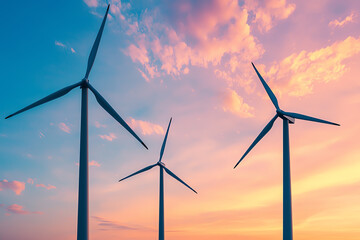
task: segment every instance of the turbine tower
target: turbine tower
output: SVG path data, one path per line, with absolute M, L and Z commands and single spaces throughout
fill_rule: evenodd
M 290 163 L 289 134 L 289 123 L 294 124 L 296 119 L 298 119 L 328 124 L 340 126 L 339 124 L 316 118 L 297 113 L 287 112 L 280 109 L 277 99 L 272 91 L 260 74 L 252 62 L 252 65 L 256 72 L 269 97 L 276 109 L 276 113 L 275 115 L 260 133 L 241 158 L 237 163 L 234 168 L 239 164 L 258 142 L 269 132 L 273 125 L 276 119 L 279 117 L 283 120 L 283 240 L 292 240 L 293 238 L 292 211 L 291 194 L 291 186 Z
M 183 184 L 194 192 L 197 193 L 197 192 L 167 168 L 166 168 L 164 163 L 161 161 L 162 159 L 166 143 L 169 130 L 171 124 L 172 118 L 171 118 L 169 123 L 165 137 L 163 141 L 163 142 L 160 153 L 160 157 L 157 163 L 144 168 L 126 177 L 119 180 L 119 182 L 138 174 L 149 170 L 156 166 L 159 166 L 160 172 L 160 178 L 159 209 L 159 229 L 158 238 L 159 240 L 163 240 L 165 239 L 164 232 L 164 193 L 163 176 L 163 172 L 165 169 L 165 172 Z
M 147 149 L 147 147 L 143 142 L 110 105 L 89 82 L 88 78 L 95 59 L 107 17 L 110 5 L 109 3 L 100 28 L 90 53 L 88 60 L 87 69 L 84 78 L 79 82 L 64 88 L 43 98 L 36 102 L 6 117 L 6 119 L 33 108 L 63 96 L 76 87 L 80 87 L 82 91 L 81 110 L 81 119 L 80 142 L 79 178 L 78 207 L 77 240 L 88 240 L 89 236 L 88 224 L 89 220 L 88 191 L 88 88 L 94 94 L 97 101 L 104 110 L 106 111 L 117 121 Z

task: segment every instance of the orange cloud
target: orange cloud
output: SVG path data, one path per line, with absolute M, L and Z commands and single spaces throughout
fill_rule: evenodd
M 129 124 L 133 129 L 137 129 L 140 130 L 143 135 L 149 135 L 154 134 L 163 135 L 164 133 L 164 129 L 159 125 L 155 124 L 145 121 L 140 120 L 136 120 L 132 118 L 130 118 L 130 122 Z
M 109 141 L 114 141 L 112 140 L 117 139 L 117 136 L 113 133 L 108 134 L 110 135 L 103 134 L 105 135 L 99 135 L 101 139 L 103 139 Z
M 9 181 L 5 179 L 0 181 L 0 191 L 8 189 L 14 191 L 16 195 L 20 195 L 22 191 L 26 190 L 25 189 L 25 182 L 15 181 Z
M 258 29 L 261 31 L 266 32 L 270 30 L 274 25 L 276 21 L 285 19 L 289 17 L 294 11 L 296 7 L 296 5 L 292 3 L 287 3 L 287 0 L 246 0 L 245 5 L 248 10 L 254 12 L 255 18 L 253 22 L 258 24 Z
M 48 186 L 47 186 L 43 184 L 36 184 L 36 187 L 41 187 L 47 189 L 47 190 L 56 189 L 56 187 L 52 185 L 48 184 Z
M 360 51 L 360 38 L 354 38 L 350 36 L 343 41 L 336 42 L 331 45 L 312 52 L 303 51 L 299 53 L 295 53 L 286 58 L 279 63 L 274 64 L 267 73 L 268 76 L 278 88 L 280 92 L 286 92 L 290 95 L 297 96 L 301 96 L 312 93 L 314 84 L 318 82 L 325 82 L 325 83 L 339 79 L 348 69 L 346 67 L 343 61 L 359 53 Z
M 342 21 L 337 19 L 336 19 L 328 23 L 330 24 L 327 24 L 331 27 L 342 27 L 347 23 L 354 22 L 355 13 L 354 15 L 354 13 L 350 13 L 352 14 L 348 16 L 343 20 Z
M 254 109 L 252 107 L 245 103 L 242 97 L 238 95 L 235 91 L 231 89 L 227 89 L 225 93 L 223 95 L 223 107 L 222 107 L 225 112 L 229 111 L 230 112 L 244 118 L 253 117 L 254 115 L 250 112 Z

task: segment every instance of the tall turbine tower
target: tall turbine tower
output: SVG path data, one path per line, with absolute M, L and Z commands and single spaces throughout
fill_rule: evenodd
M 156 166 L 159 166 L 160 172 L 160 183 L 159 204 L 159 229 L 158 238 L 159 240 L 163 240 L 165 239 L 164 232 L 164 194 L 163 175 L 163 171 L 164 171 L 177 180 L 181 183 L 183 184 L 194 192 L 197 193 L 197 192 L 182 180 L 173 173 L 167 168 L 166 168 L 164 163 L 161 161 L 162 159 L 166 143 L 168 134 L 172 119 L 170 119 L 170 120 L 165 137 L 163 141 L 162 147 L 160 153 L 160 157 L 157 163 L 144 168 L 126 177 L 119 180 L 119 182 L 138 174 L 149 170 Z
M 89 215 L 88 210 L 89 209 L 88 202 L 88 88 L 92 91 L 97 101 L 101 106 L 106 111 L 129 132 L 147 149 L 147 147 L 143 142 L 136 134 L 118 114 L 89 82 L 88 78 L 95 59 L 109 10 L 110 4 L 109 4 L 102 22 L 101 26 L 94 43 L 89 56 L 87 68 L 84 78 L 79 82 L 64 88 L 43 98 L 36 102 L 6 117 L 6 119 L 25 111 L 63 96 L 78 86 L 82 89 L 81 112 L 81 122 L 80 145 L 79 177 L 78 208 L 77 240 L 88 240 L 89 231 L 88 228 Z
M 239 164 L 258 142 L 269 132 L 273 125 L 276 119 L 279 117 L 283 120 L 283 240 L 292 240 L 293 238 L 292 213 L 291 194 L 291 186 L 290 163 L 289 134 L 289 123 L 294 124 L 296 119 L 298 119 L 322 123 L 335 125 L 340 126 L 339 124 L 316 118 L 296 113 L 286 112 L 280 109 L 278 102 L 274 94 L 270 88 L 260 74 L 253 63 L 251 63 L 261 81 L 262 84 L 276 109 L 276 113 L 275 115 L 260 133 L 244 154 L 241 158 L 237 163 L 234 168 Z

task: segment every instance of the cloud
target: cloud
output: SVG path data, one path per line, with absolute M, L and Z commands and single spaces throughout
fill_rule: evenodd
M 27 183 L 32 184 L 34 184 L 34 179 L 30 178 L 28 178 Z
M 253 107 L 252 107 L 245 103 L 242 97 L 238 95 L 235 91 L 231 89 L 227 89 L 224 93 L 222 97 L 223 102 L 223 106 L 222 107 L 225 112 L 230 112 L 244 118 L 254 117 L 254 116 L 251 112 L 253 111 Z
M 9 213 L 16 214 L 24 215 L 35 214 L 43 214 L 42 212 L 36 211 L 30 211 L 24 210 L 24 207 L 20 205 L 16 204 L 13 204 L 8 206 L 7 205 L 6 209 Z M 4 205 L 3 206 L 4 208 Z
M 162 135 L 165 133 L 163 128 L 159 125 L 155 124 L 145 121 L 140 120 L 136 120 L 132 118 L 130 118 L 130 124 L 129 122 L 130 127 L 134 129 L 138 129 L 144 135 L 150 135 L 155 134 Z
M 25 182 L 15 181 L 9 181 L 5 179 L 0 181 L 0 191 L 5 190 L 10 190 L 14 191 L 16 195 L 20 195 L 22 191 L 26 190 L 25 189 Z
M 330 24 L 327 24 L 331 27 L 335 28 L 336 27 L 342 27 L 347 23 L 354 22 L 354 19 L 355 15 L 356 14 L 352 13 L 351 14 L 344 19 L 345 20 L 340 20 L 336 19 L 328 23 Z
M 105 135 L 99 135 L 101 139 L 103 139 L 109 141 L 114 141 L 112 140 L 117 139 L 117 136 L 113 133 L 108 134 L 110 135 L 103 134 Z
M 150 82 L 150 80 L 148 76 L 141 70 L 138 68 L 138 70 L 143 78 L 144 78 L 146 82 Z
M 104 124 L 102 124 L 97 121 L 95 121 L 95 127 L 98 128 L 105 128 L 108 127 Z
M 97 162 L 98 161 L 93 160 L 88 164 L 91 166 L 99 167 L 102 165 Z
M 76 52 L 74 49 L 74 48 L 66 46 L 64 43 L 60 42 L 55 40 L 55 45 L 65 49 L 71 49 L 69 50 L 73 53 L 77 53 Z
M 96 0 L 84 0 L 84 2 L 88 5 L 86 6 L 93 7 L 97 7 L 98 5 L 98 1 Z
M 207 68 L 209 64 L 216 66 L 229 61 L 229 56 L 235 57 L 238 62 L 247 62 L 259 58 L 262 54 L 264 50 L 251 33 L 248 23 L 248 11 L 244 8 L 236 0 L 222 0 L 200 1 L 193 2 L 187 0 L 183 1 L 174 1 L 164 2 L 160 7 L 146 10 L 139 16 L 134 19 L 133 15 L 124 11 L 126 19 L 121 21 L 127 30 L 127 32 L 133 39 L 132 43 L 124 50 L 125 54 L 129 55 L 133 61 L 141 64 L 144 69 L 141 73 L 144 78 L 152 78 L 166 74 L 174 76 L 188 73 L 190 65 L 203 67 Z M 232 69 L 237 68 L 233 64 Z
M 40 138 L 44 138 L 45 137 L 44 133 L 40 132 L 39 131 L 39 136 Z
M 48 184 L 48 186 L 47 186 L 43 184 L 36 184 L 36 187 L 41 187 L 47 189 L 47 190 L 56 189 L 56 187 L 52 185 Z
M 280 62 L 275 62 L 266 75 L 277 87 L 280 92 L 285 92 L 293 96 L 302 96 L 313 92 L 314 83 L 323 82 L 327 83 L 339 79 L 348 69 L 343 61 L 359 53 L 360 51 L 360 38 L 355 38 L 350 36 L 344 40 L 336 42 L 331 45 L 312 52 L 303 51 L 290 55 Z
M 92 216 L 92 217 L 98 224 L 101 228 L 113 229 L 120 230 L 138 230 L 138 228 L 126 226 L 127 225 L 122 225 L 114 221 L 107 220 L 101 217 L 96 216 Z
M 255 16 L 252 22 L 258 24 L 258 29 L 262 32 L 266 32 L 270 30 L 275 24 L 278 20 L 282 20 L 287 18 L 295 11 L 296 5 L 292 3 L 287 3 L 287 0 L 245 0 L 245 8 L 252 12 Z
M 62 122 L 58 124 L 59 129 L 65 132 L 70 134 L 71 130 L 69 126 Z
M 55 45 L 58 46 L 65 48 L 66 48 L 65 44 L 62 43 L 58 41 L 55 41 Z

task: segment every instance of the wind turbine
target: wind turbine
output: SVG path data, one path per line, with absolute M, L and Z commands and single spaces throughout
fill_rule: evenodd
M 256 72 L 269 97 L 276 109 L 276 113 L 275 115 L 260 133 L 241 158 L 237 163 L 234 168 L 239 164 L 258 142 L 269 132 L 273 125 L 276 119 L 279 117 L 283 120 L 283 240 L 293 240 L 292 215 L 291 192 L 290 158 L 289 139 L 289 123 L 294 124 L 296 119 L 298 119 L 322 123 L 340 126 L 339 124 L 316 118 L 297 113 L 287 112 L 280 109 L 277 99 L 272 91 L 260 74 L 253 63 L 251 63 Z
M 90 53 L 88 60 L 87 69 L 84 78 L 79 82 L 64 88 L 43 98 L 36 102 L 6 117 L 6 119 L 50 101 L 54 100 L 63 96 L 78 86 L 82 89 L 81 112 L 80 150 L 79 171 L 79 181 L 78 204 L 78 214 L 77 237 L 78 240 L 87 240 L 89 235 L 88 226 L 89 217 L 88 208 L 89 208 L 88 203 L 88 88 L 92 91 L 98 103 L 117 121 L 147 149 L 147 147 L 143 142 L 111 106 L 98 92 L 89 82 L 88 78 L 95 59 L 109 10 L 110 5 L 109 3 L 100 28 Z
M 160 153 L 160 157 L 157 163 L 144 168 L 126 177 L 119 180 L 119 182 L 138 174 L 149 170 L 156 166 L 159 166 L 160 170 L 160 183 L 159 204 L 159 229 L 158 238 L 159 240 L 163 240 L 165 239 L 164 232 L 164 193 L 163 176 L 163 172 L 165 169 L 165 172 L 183 184 L 194 192 L 197 193 L 197 192 L 167 168 L 166 168 L 164 163 L 161 161 L 162 159 L 166 143 L 169 130 L 171 124 L 172 118 L 171 118 L 169 123 L 165 137 L 163 141 L 163 142 Z

